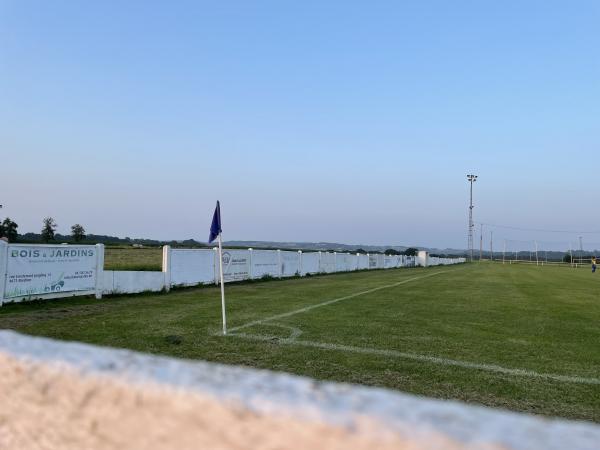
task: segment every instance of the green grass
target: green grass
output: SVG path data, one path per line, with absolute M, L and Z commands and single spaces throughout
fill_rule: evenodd
M 596 379 L 600 378 L 600 275 L 569 268 L 482 263 L 448 267 L 371 271 L 227 286 L 229 326 L 233 327 L 349 295 L 419 277 L 429 276 L 246 328 L 226 337 L 220 336 L 220 298 L 218 288 L 210 287 L 174 291 L 169 294 L 114 297 L 102 300 L 74 299 L 0 307 L 0 326 L 31 334 L 170 355 L 278 370 L 324 379 L 381 386 L 423 395 L 451 399 L 547 415 L 590 420 L 600 422 L 600 385 L 504 373 L 401 357 L 393 351 L 547 374 Z M 296 340 L 288 338 L 301 331 Z
M 162 247 L 144 247 L 140 248 L 126 247 L 105 247 L 105 259 L 104 270 L 122 270 L 145 271 L 162 271 Z

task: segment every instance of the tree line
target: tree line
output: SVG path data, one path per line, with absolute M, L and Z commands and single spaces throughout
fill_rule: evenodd
M 9 218 L 7 216 L 0 224 L 0 238 L 4 238 L 10 242 L 16 242 L 18 238 L 18 224 Z M 43 226 L 40 234 L 42 242 L 49 243 L 56 240 L 56 230 L 58 226 L 55 220 L 51 217 L 47 217 L 43 219 Z M 86 232 L 84 227 L 80 224 L 76 224 L 71 227 L 71 237 L 74 242 L 82 242 L 86 237 Z
M 372 251 L 373 252 L 368 252 L 365 250 L 361 248 L 356 249 L 356 253 L 366 254 L 369 253 L 377 254 L 378 253 L 382 253 L 388 255 L 397 255 L 416 256 L 418 252 L 417 248 L 410 247 L 403 251 L 399 251 L 394 249 L 388 249 L 382 252 Z

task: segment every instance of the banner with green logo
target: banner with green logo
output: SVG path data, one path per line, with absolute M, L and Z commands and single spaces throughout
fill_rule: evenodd
M 246 250 L 229 250 L 222 253 L 223 264 L 224 282 L 248 280 L 249 276 L 249 259 L 250 253 Z
M 4 298 L 26 297 L 63 292 L 88 291 L 95 291 L 97 258 L 95 246 L 50 246 L 8 245 L 7 271 Z

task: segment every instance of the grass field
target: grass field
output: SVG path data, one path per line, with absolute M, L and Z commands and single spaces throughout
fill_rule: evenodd
M 145 247 L 141 248 L 125 247 L 107 247 L 105 249 L 105 259 L 104 270 L 111 270 L 158 271 L 162 271 L 162 247 Z
M 12 328 L 26 333 L 189 358 L 195 358 L 279 370 L 318 378 L 387 387 L 417 394 L 452 399 L 548 415 L 600 421 L 600 275 L 564 267 L 544 267 L 485 263 L 443 267 L 371 271 L 227 286 L 228 318 L 232 333 L 226 337 L 220 336 L 220 300 L 218 288 L 210 287 L 174 291 L 169 294 L 116 297 L 102 300 L 76 299 L 0 307 L 0 328 Z

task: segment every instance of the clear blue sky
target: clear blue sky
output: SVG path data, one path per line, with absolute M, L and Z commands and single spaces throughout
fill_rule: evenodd
M 0 0 L 0 202 L 6 205 L 0 216 L 9 215 L 20 224 L 20 231 L 40 231 L 42 217 L 52 215 L 65 233 L 74 222 L 82 223 L 89 232 L 133 237 L 206 239 L 215 199 L 223 201 L 224 238 L 466 247 L 468 184 L 464 175 L 472 171 L 481 176 L 476 186 L 476 220 L 537 228 L 600 229 L 600 1 L 397 1 L 383 2 L 313 1 L 165 2 Z

